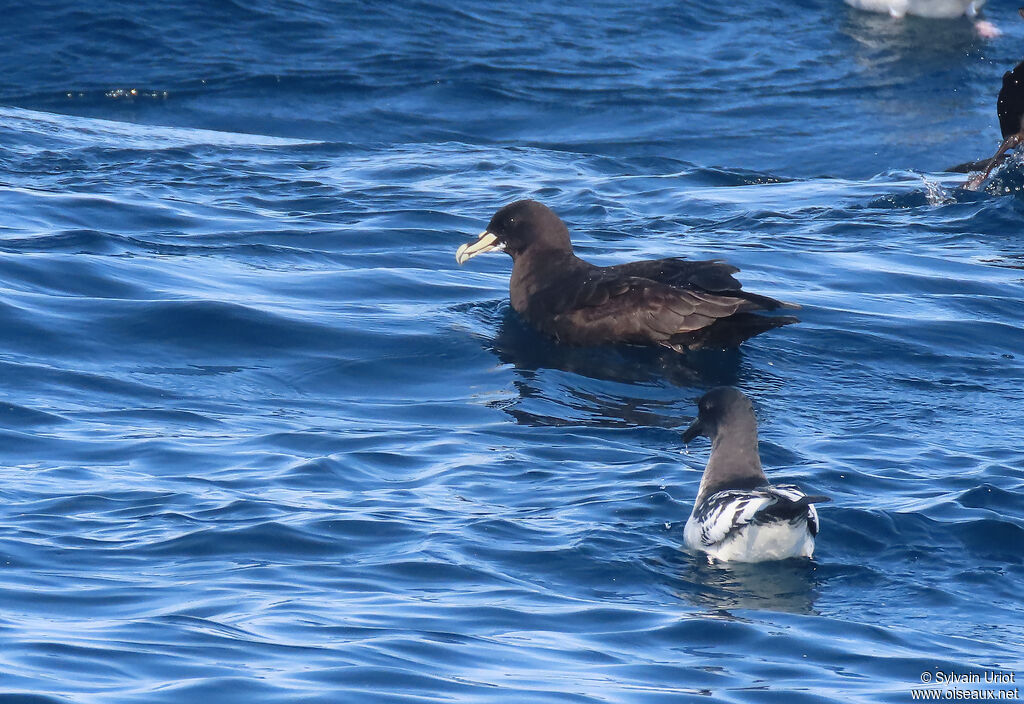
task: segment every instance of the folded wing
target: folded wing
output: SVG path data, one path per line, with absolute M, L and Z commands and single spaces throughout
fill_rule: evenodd
M 678 350 L 717 346 L 724 347 L 736 345 L 749 337 L 774 327 L 797 321 L 791 317 L 769 317 L 744 315 L 756 311 L 772 310 L 788 305 L 774 299 L 742 291 L 739 282 L 731 275 L 739 270 L 718 260 L 691 262 L 680 258 L 637 262 L 610 267 L 590 267 L 582 278 L 548 294 L 551 333 L 560 339 L 578 344 L 599 344 L 610 340 L 661 344 Z
M 729 490 L 718 492 L 707 499 L 695 516 L 701 529 L 700 540 L 706 547 L 720 543 L 747 525 L 806 520 L 810 534 L 814 536 L 818 531 L 818 516 L 813 504 L 830 501 L 828 497 L 806 495 L 796 487 L 788 484 L 751 490 Z

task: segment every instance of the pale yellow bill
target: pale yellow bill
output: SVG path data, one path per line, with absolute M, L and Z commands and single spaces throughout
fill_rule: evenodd
M 458 264 L 461 265 L 473 257 L 485 253 L 493 251 L 500 251 L 504 249 L 504 243 L 499 242 L 497 237 L 493 234 L 486 230 L 481 233 L 476 241 L 462 245 L 458 249 L 455 256 Z

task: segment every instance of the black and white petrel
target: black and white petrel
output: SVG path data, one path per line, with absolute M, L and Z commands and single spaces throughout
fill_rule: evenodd
M 818 516 L 813 504 L 830 501 L 829 497 L 804 494 L 798 487 L 791 485 L 772 486 L 763 472 L 759 457 L 756 420 L 750 400 L 740 391 L 731 387 L 718 387 L 705 394 L 698 402 L 698 417 L 683 434 L 682 439 L 688 443 L 700 434 L 712 441 L 711 454 L 703 474 L 693 510 L 684 528 L 684 542 L 687 547 L 722 561 L 755 562 L 812 556 L 819 527 Z
M 720 260 L 691 261 L 680 258 L 641 261 L 605 267 L 595 266 L 575 256 L 567 227 L 553 211 L 537 201 L 521 200 L 500 208 L 476 241 L 462 245 L 455 255 L 459 265 L 484 252 L 504 251 L 514 259 L 510 285 L 511 306 L 531 325 L 560 342 L 575 345 L 597 345 L 615 343 L 664 346 L 678 351 L 733 347 L 756 334 L 799 321 L 792 316 L 762 316 L 754 312 L 799 306 L 741 290 L 741 285 L 732 275 L 740 270 Z

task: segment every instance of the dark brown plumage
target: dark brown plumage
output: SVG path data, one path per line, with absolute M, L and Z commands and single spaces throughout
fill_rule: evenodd
M 963 172 L 983 170 L 981 174 L 973 176 L 965 185 L 966 189 L 975 190 L 986 180 L 993 170 L 1005 161 L 1005 153 L 1009 150 L 1018 148 L 1024 141 L 1024 60 L 1012 70 L 1004 73 L 1001 87 L 997 100 L 997 111 L 1003 140 L 994 156 L 986 160 L 960 165 L 948 170 Z M 1024 8 L 1019 8 L 1018 13 L 1024 18 Z
M 1021 132 L 1024 127 L 1024 60 L 1011 71 L 1007 71 L 1003 76 L 1001 89 L 997 99 L 997 112 L 999 119 L 1001 132 L 1004 139 Z
M 561 342 L 577 345 L 624 343 L 665 346 L 680 352 L 687 349 L 732 347 L 757 334 L 798 320 L 788 316 L 760 316 L 754 312 L 797 306 L 741 290 L 741 284 L 732 276 L 738 269 L 720 260 L 692 261 L 676 258 L 636 262 L 600 268 L 577 257 L 573 252 L 567 228 L 554 212 L 536 201 L 522 200 L 505 206 L 497 212 L 476 242 L 461 246 L 455 256 L 460 264 L 472 257 L 488 251 L 503 250 L 513 258 L 514 265 L 510 281 L 511 306 L 537 329 Z

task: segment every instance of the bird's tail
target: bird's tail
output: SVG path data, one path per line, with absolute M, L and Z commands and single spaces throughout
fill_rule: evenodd
M 749 313 L 738 313 L 728 317 L 719 319 L 707 327 L 699 330 L 674 335 L 663 344 L 679 352 L 706 348 L 717 349 L 736 347 L 749 338 L 775 328 L 799 322 L 798 318 L 791 316 L 766 316 Z
M 761 520 L 792 520 L 805 515 L 810 505 L 816 503 L 822 503 L 832 501 L 829 497 L 818 495 L 806 495 L 794 500 L 777 494 L 778 501 L 757 512 L 756 517 Z
M 781 308 L 796 310 L 802 308 L 799 304 L 783 301 L 766 296 L 742 290 L 731 293 L 733 296 L 743 299 L 753 305 L 740 307 L 740 310 L 744 312 L 754 310 L 774 310 Z

